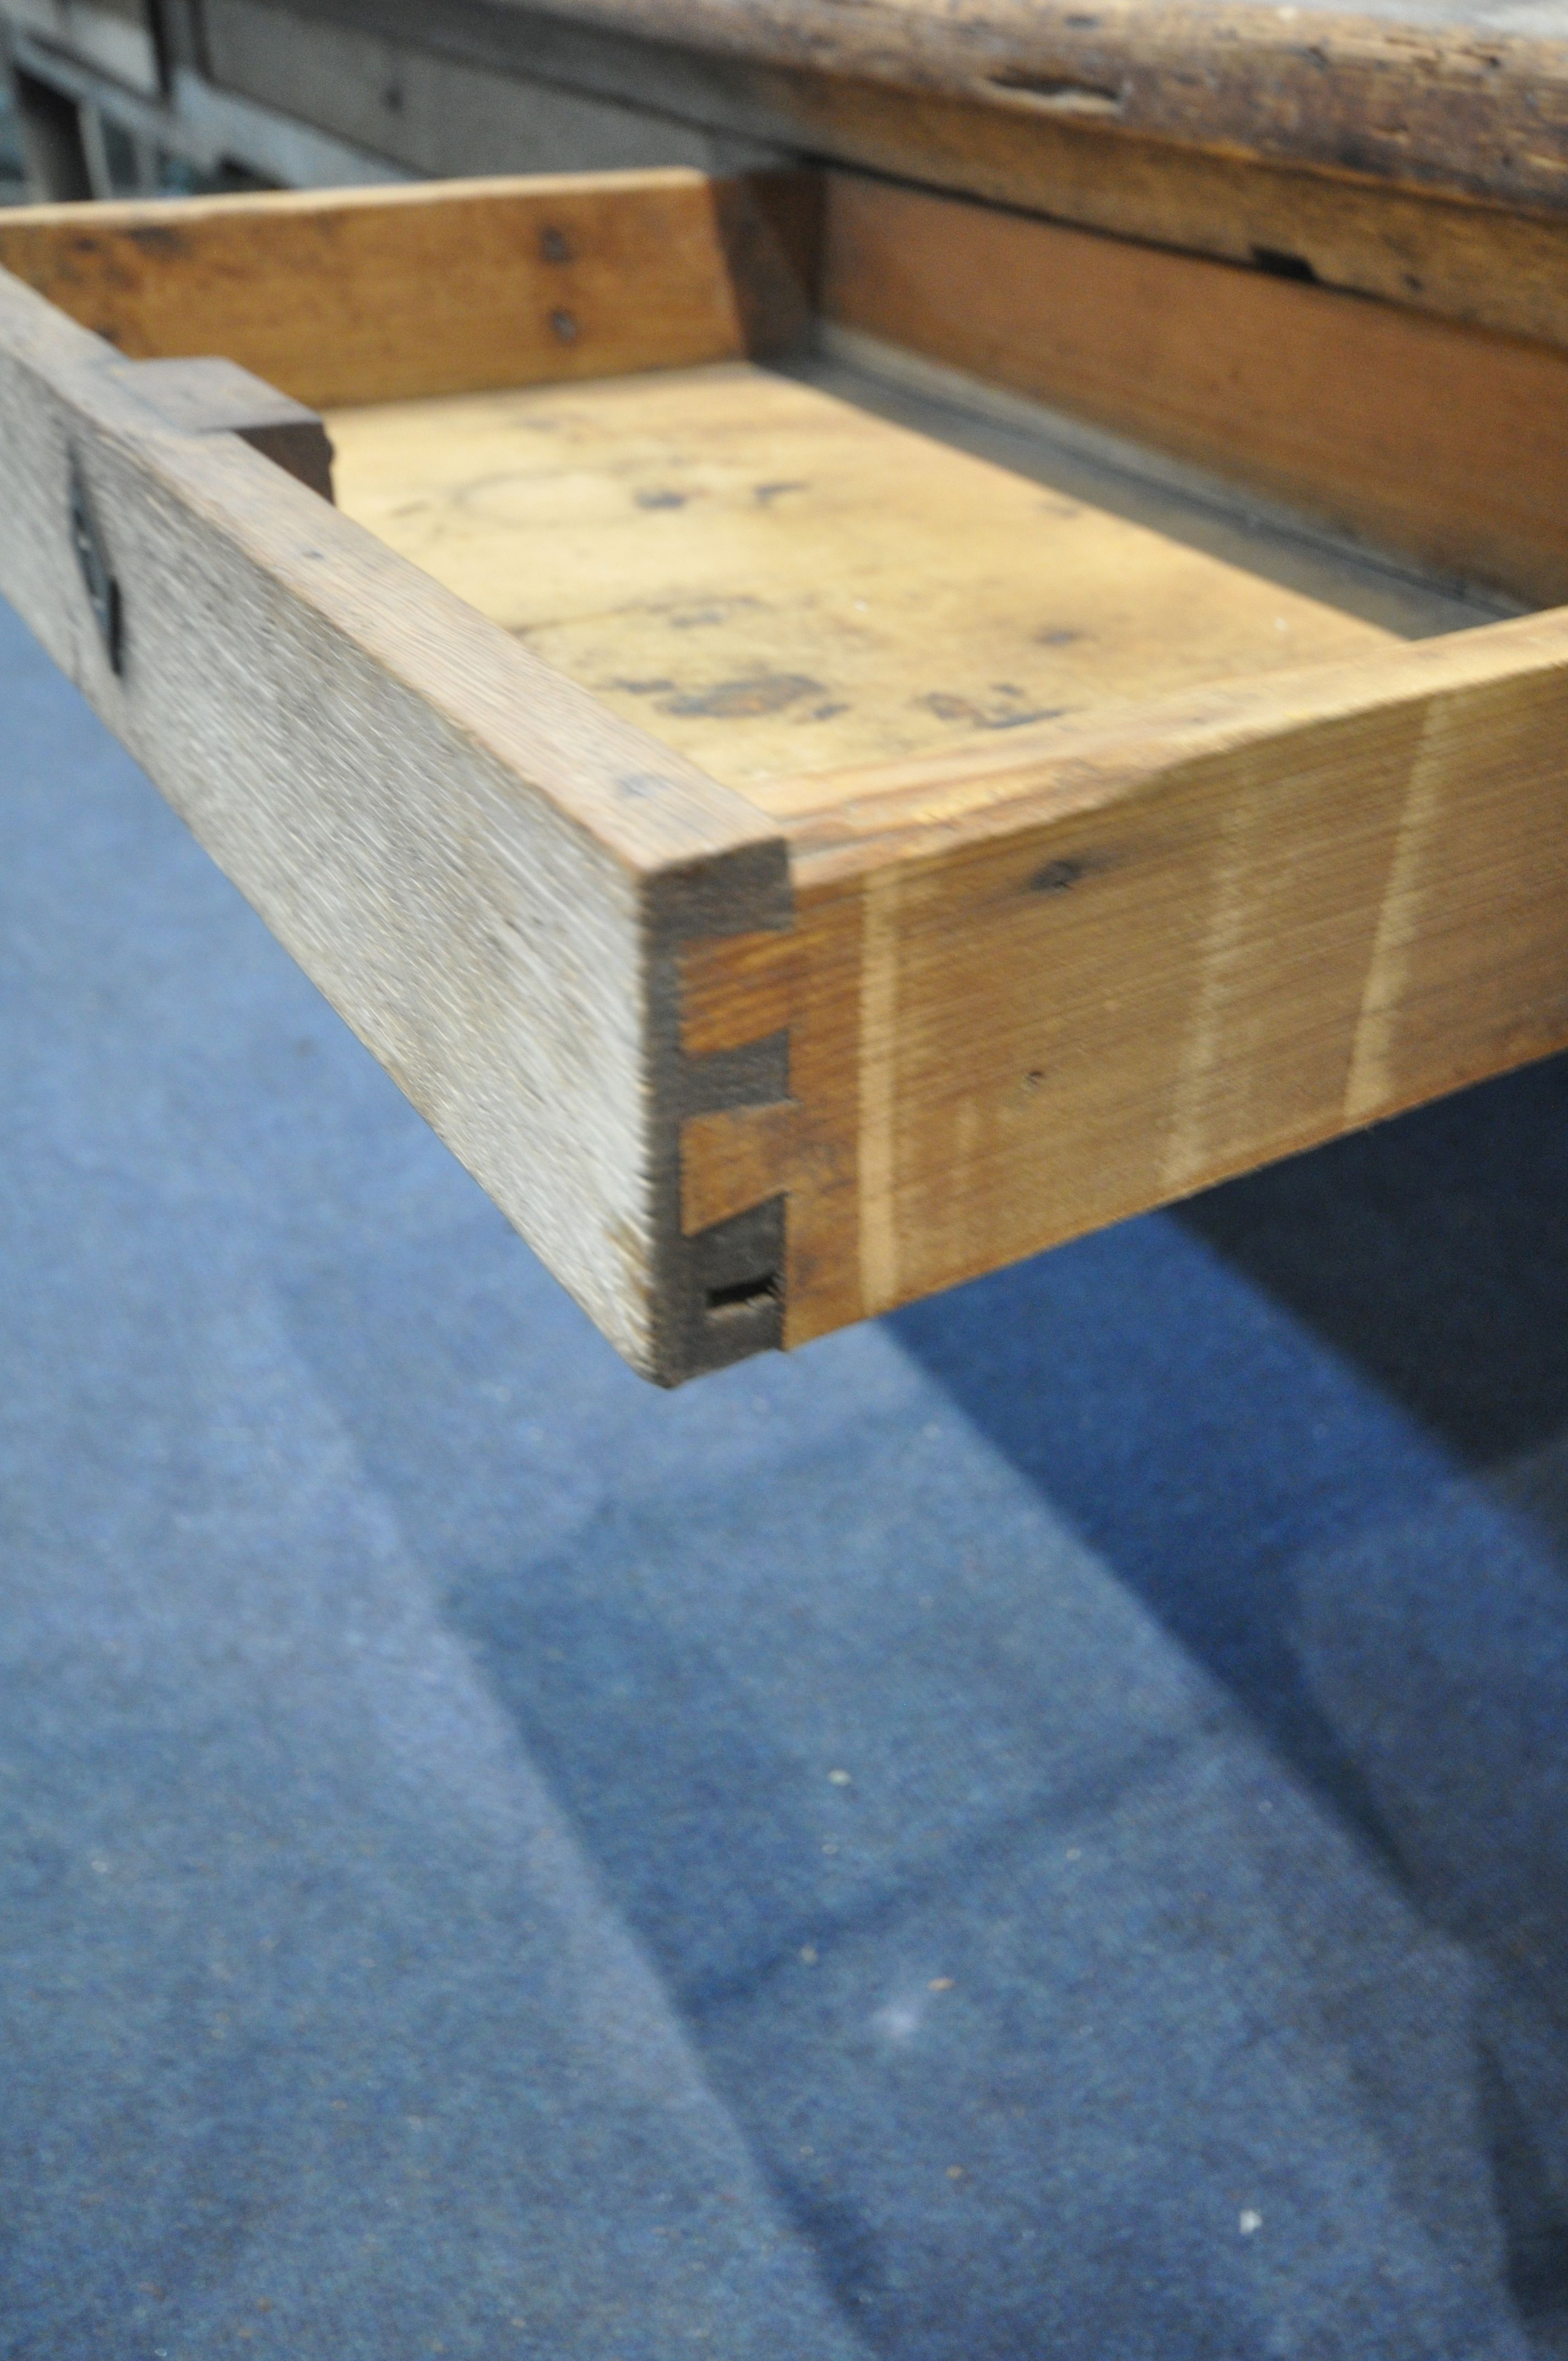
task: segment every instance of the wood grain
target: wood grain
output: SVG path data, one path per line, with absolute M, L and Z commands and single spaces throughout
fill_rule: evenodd
M 136 398 L 115 355 L 11 278 L 0 280 L 0 587 L 289 950 L 491 1195 L 636 1367 L 668 1382 L 765 1340 L 776 1330 L 776 1304 L 709 1322 L 703 1290 L 729 1250 L 724 1235 L 687 1244 L 679 1226 L 678 1126 L 689 1107 L 777 1094 L 772 1071 L 710 1071 L 691 1088 L 678 1038 L 675 968 L 683 940 L 780 926 L 789 911 L 783 845 L 762 816 L 664 747 L 620 720 L 230 434 L 182 430 Z M 123 619 L 116 670 L 103 642 L 71 544 L 72 484 L 93 519 Z
M 225 84 L 390 156 L 420 173 L 451 174 L 684 163 L 736 170 L 740 143 L 767 142 L 1122 235 L 1267 268 L 1292 265 L 1331 284 L 1515 334 L 1568 344 L 1568 221 L 1361 172 L 1262 158 L 1232 135 L 1222 148 L 1148 134 L 991 86 L 967 96 L 838 69 L 807 71 L 728 46 L 706 52 L 629 33 L 607 17 L 593 23 L 497 5 L 444 17 L 436 47 L 427 12 L 405 0 L 317 0 L 307 16 L 254 0 L 208 0 L 204 14 L 214 71 Z M 1414 85 L 1425 71 L 1419 37 L 1402 68 Z
M 861 808 L 858 835 L 820 816 L 793 832 L 797 915 L 789 975 L 792 1115 L 750 1134 L 746 1164 L 732 1136 L 687 1135 L 688 1189 L 695 1202 L 733 1203 L 741 1183 L 786 1193 L 786 1342 L 795 1344 L 1568 1044 L 1568 615 L 1490 628 L 1276 683 L 1212 691 L 1093 733 L 1064 730 L 991 802 L 936 816 L 894 797 Z M 755 954 L 739 941 L 691 956 L 706 1027 L 715 1028 L 726 963 L 734 962 L 736 1012 L 744 1006 Z
M 783 1175 L 793 1169 L 799 1111 L 792 1100 L 729 1108 L 697 1115 L 687 1121 L 682 1137 L 683 1230 L 693 1235 L 732 1219 L 778 1192 Z
M 785 187 L 733 185 L 675 170 L 242 196 L 0 213 L 0 265 L 133 358 L 220 354 L 312 407 L 692 365 L 784 344 L 803 326 L 811 228 L 808 205 Z
M 1454 576 L 1484 581 L 1541 603 L 1568 598 L 1568 355 L 1195 258 L 1091 236 L 1025 216 L 843 174 L 831 175 L 821 304 L 830 319 L 1148 442 Z
M 1290 14 L 1260 5 L 1165 5 L 1144 0 L 1103 0 L 1089 12 L 1066 0 L 861 0 L 850 9 L 832 0 L 552 0 L 551 16 L 691 49 L 1018 107 L 1036 118 L 1091 121 L 1104 136 L 1132 132 L 1555 210 L 1568 209 L 1568 42 L 1467 27 L 1394 23 L 1310 7 Z
M 0 585 L 329 998 L 634 1365 L 666 1381 L 866 1316 L 1568 1042 L 1568 612 L 1402 645 L 1294 592 L 741 361 L 733 230 L 707 192 L 705 233 L 685 256 L 732 344 L 700 368 L 340 413 L 345 499 L 450 571 L 454 591 L 200 416 L 140 398 L 136 368 L 14 280 L 0 276 Z M 922 251 L 927 214 L 876 211 L 890 302 L 939 306 L 932 269 L 948 273 L 1004 384 L 1021 337 L 1033 368 L 1092 282 L 1053 279 L 1008 218 L 947 204 Z M 1286 315 L 1210 312 L 1211 375 L 1202 377 L 1197 307 L 1158 276 L 1120 287 L 1124 321 L 1151 307 L 1154 342 L 1113 347 L 1116 388 L 1181 358 L 1141 399 L 1267 441 L 1238 318 L 1286 340 Z M 1509 410 L 1540 352 L 1514 347 L 1505 368 L 1454 366 L 1421 411 L 1420 372 L 1393 378 L 1400 429 L 1429 455 L 1425 519 L 1474 516 L 1478 388 L 1490 387 L 1495 438 L 1552 460 L 1562 413 Z M 801 772 L 792 665 L 807 651 L 856 686 Z M 1405 352 L 1321 319 L 1318 375 L 1294 381 L 1304 410 L 1369 418 L 1320 367 Z M 1484 486 L 1530 565 L 1561 526 L 1550 476 L 1525 521 L 1501 459 Z M 652 715 L 748 783 L 744 798 L 627 713 Z M 1352 486 L 1378 449 L 1409 514 L 1413 476 L 1396 439 L 1353 446 Z M 621 352 L 667 282 L 620 279 Z M 1323 470 L 1321 420 L 1307 416 L 1294 466 Z M 85 575 L 112 577 L 116 631 L 103 631 Z M 266 285 L 265 235 L 248 213 L 249 286 Z M 603 686 L 596 695 L 518 642 L 521 632 Z M 1075 686 L 1043 707 L 1025 662 Z M 711 650 L 638 672 L 654 644 Z
M 330 502 L 334 496 L 331 446 L 320 416 L 225 358 L 129 361 L 120 365 L 120 379 L 135 397 L 147 403 L 167 423 L 189 434 L 232 433 Z
M 685 1056 L 696 1059 L 739 1048 L 787 1029 L 803 982 L 800 948 L 794 932 L 761 932 L 687 944 L 680 962 L 682 1043 Z
M 773 73 L 767 82 L 768 107 L 811 153 L 1126 238 L 1221 258 L 1273 275 L 1284 272 L 1422 312 L 1554 344 L 1568 345 L 1568 220 L 1403 186 L 1123 132 L 1108 137 L 1091 123 L 823 75 Z
M 832 799 L 839 769 L 1010 738 L 1044 717 L 1149 697 L 1190 683 L 1348 655 L 1387 642 L 1377 627 L 1046 485 L 939 444 L 806 384 L 740 363 L 598 383 L 328 412 L 345 510 L 602 700 L 772 811 Z

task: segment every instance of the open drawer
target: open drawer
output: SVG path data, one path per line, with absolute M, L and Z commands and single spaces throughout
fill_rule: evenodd
M 662 171 L 15 213 L 0 235 L 0 585 L 329 999 L 634 1367 L 663 1382 L 820 1334 L 1568 1043 L 1568 612 L 1523 612 L 1568 598 L 1568 354 L 1371 302 L 845 173 L 727 181 Z

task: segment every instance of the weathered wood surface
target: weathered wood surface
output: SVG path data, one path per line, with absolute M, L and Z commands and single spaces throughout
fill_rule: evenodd
M 440 525 L 482 456 L 493 513 L 450 546 L 511 633 L 261 459 L 195 400 L 146 401 L 136 365 L 0 273 L 0 584 L 334 1005 L 635 1366 L 666 1380 L 865 1316 L 1568 1042 L 1568 613 L 1495 625 L 1410 645 L 1116 519 L 1057 515 L 1026 469 L 1006 478 L 744 364 L 751 324 L 718 193 L 652 174 L 645 191 L 574 189 L 590 206 L 681 203 L 704 230 L 652 257 L 645 229 L 625 231 L 602 291 L 629 381 L 477 398 L 466 444 L 450 401 L 343 420 L 347 494 L 398 533 L 397 470 Z M 921 193 L 882 191 L 829 231 L 829 288 L 856 286 L 867 219 L 885 247 L 875 297 L 944 320 L 933 269 L 964 291 L 981 338 L 962 358 L 1007 382 L 1025 360 L 1058 370 L 1065 291 L 1016 236 L 1098 240 L 953 204 L 927 236 Z M 769 581 L 795 587 L 800 627 L 861 648 L 859 695 L 892 719 L 826 738 L 793 773 L 787 729 L 740 796 L 609 703 L 738 750 L 768 705 L 729 663 Z M 1556 533 L 1557 378 L 1512 379 L 1557 357 L 1445 328 L 1447 422 L 1422 412 L 1382 344 L 1402 432 L 1431 434 L 1426 518 L 1469 513 L 1441 471 L 1548 424 L 1535 511 L 1504 510 L 1529 565 Z M 440 192 L 255 202 L 115 224 L 177 233 L 124 299 L 186 342 L 171 296 L 189 264 L 193 304 L 239 302 L 180 225 L 215 223 L 252 301 L 269 280 L 265 225 L 361 212 L 346 250 L 378 257 L 385 224 L 440 213 Z M 1165 343 L 1116 350 L 1109 383 L 1191 401 L 1208 434 L 1258 432 L 1235 316 L 1164 279 L 1133 286 Z M 1048 587 L 1093 623 L 1081 647 L 1028 608 L 1028 646 L 1080 675 L 1082 709 L 1041 719 L 1000 671 L 949 741 L 934 656 L 973 664 Z M 693 711 L 641 669 L 677 594 L 726 666 Z M 1161 265 L 1272 291 L 1269 338 L 1335 298 L 1166 255 Z M 499 200 L 463 190 L 415 243 L 418 273 L 449 269 L 466 208 Z M 19 229 L 38 269 L 57 269 L 81 223 L 57 214 Z M 302 379 L 329 349 L 323 271 L 313 314 L 287 327 Z M 517 644 L 517 629 L 607 676 L 598 697 Z M 522 190 L 508 216 L 541 246 L 562 192 Z M 1279 673 L 1279 613 L 1316 654 L 1350 657 Z M 725 455 L 708 394 L 757 405 Z M 514 445 L 532 417 L 563 457 L 518 468 Z M 945 568 L 958 587 L 936 645 L 919 625 Z M 1333 438 L 1303 466 L 1332 488 L 1346 472 Z M 1316 339 L 1354 385 L 1354 331 Z M 1435 324 L 1345 302 L 1351 313 L 1426 336 Z M 507 329 L 527 377 L 545 374 L 543 346 Z M 90 257 L 93 294 L 113 293 L 113 245 Z M 776 262 L 791 247 L 766 211 L 749 216 Z M 1299 398 L 1332 409 L 1344 387 L 1306 377 Z M 376 340 L 364 332 L 356 384 L 376 390 Z M 414 288 L 405 315 L 426 320 L 445 297 Z M 385 390 L 407 391 L 389 330 Z M 1015 301 L 985 309 L 999 268 Z
M 314 0 L 283 13 L 268 0 L 205 0 L 211 69 L 223 82 L 422 171 L 443 174 L 663 162 L 736 169 L 714 146 L 727 137 L 829 157 L 1114 233 L 1249 263 L 1278 258 L 1328 283 L 1506 331 L 1568 344 L 1568 223 L 1547 188 L 1561 163 L 1560 61 L 1535 91 L 1535 66 L 1477 70 L 1463 86 L 1483 115 L 1506 83 L 1514 113 L 1486 136 L 1529 156 L 1542 188 L 1522 200 L 1492 184 L 1475 155 L 1463 196 L 1444 176 L 1401 165 L 1411 106 L 1432 88 L 1424 36 L 1373 26 L 1367 88 L 1377 93 L 1387 140 L 1351 170 L 1298 152 L 1294 136 L 1333 79 L 1318 50 L 1322 10 L 1253 11 L 1274 49 L 1289 49 L 1298 82 L 1266 154 L 1249 137 L 1245 75 L 1255 47 L 1230 11 L 1094 11 L 1093 23 L 1133 48 L 1171 27 L 1201 60 L 1150 69 L 1161 90 L 1193 116 L 1179 133 L 1131 127 L 1122 115 L 1072 107 L 1069 94 L 998 87 L 979 54 L 983 14 L 894 7 L 764 10 L 747 5 L 544 14 L 501 0 L 434 13 L 412 0 Z M 1086 41 L 1084 12 L 1018 8 L 996 17 L 997 41 L 1025 19 L 1035 43 Z M 1214 89 L 1230 90 L 1234 121 L 1216 143 L 1195 127 Z M 912 57 L 942 49 L 968 60 L 959 72 L 900 63 L 900 41 Z M 861 54 L 866 27 L 883 36 L 885 78 L 872 77 Z M 1530 12 L 1541 25 L 1568 45 L 1568 8 Z M 1441 133 L 1443 171 L 1462 161 L 1451 121 Z M 1475 26 L 1441 35 L 1442 42 L 1485 41 Z
M 1387 644 L 1388 631 L 1136 522 L 879 418 L 855 403 L 742 362 L 606 381 L 329 412 L 345 511 L 603 701 L 771 810 L 781 781 L 795 811 L 804 781 L 850 767 L 1011 736 L 1045 718 L 1146 698 L 1196 683 L 1332 660 Z
M 312 407 L 684 366 L 766 349 L 798 334 L 806 317 L 810 189 L 796 177 L 721 182 L 687 170 L 200 199 L 0 212 L 0 265 L 131 357 L 220 354 Z
M 1090 116 L 1103 126 L 1559 210 L 1568 205 L 1568 23 L 1551 40 L 1456 23 L 1403 23 L 1365 16 L 1243 5 L 1160 5 L 1143 0 L 1100 0 L 1089 10 L 1066 0 L 862 0 L 849 9 L 831 0 L 552 0 L 551 15 L 692 49 L 1064 115 Z
M 693 946 L 685 967 L 689 1038 L 706 1050 L 788 1023 L 791 1099 L 688 1128 L 683 1165 L 688 1219 L 718 1220 L 768 1191 L 786 1199 L 785 1342 L 794 1345 L 1568 1044 L 1568 615 L 1497 625 L 1308 675 L 1201 693 L 1107 727 L 1059 725 L 1020 746 L 843 780 L 841 804 L 802 818 L 791 832 L 798 919 L 793 936 Z
M 1489 582 L 1536 603 L 1568 599 L 1568 354 L 1202 259 L 1109 240 L 996 209 L 839 173 L 832 176 L 821 301 L 828 319 L 1059 407 L 1278 496 L 1306 511 L 1448 574 Z
M 1127 133 L 1109 138 L 1083 119 L 1047 117 L 880 84 L 776 73 L 773 86 L 788 103 L 795 140 L 828 157 L 1117 236 L 1310 280 L 1418 311 L 1568 346 L 1568 220 L 1356 177 Z
M 331 445 L 319 415 L 225 358 L 212 357 L 177 359 L 162 358 L 124 362 L 117 372 L 129 391 L 150 406 L 168 423 L 191 434 L 232 433 L 329 501 L 334 498 Z
M 763 1054 L 688 1069 L 675 1037 L 674 961 L 684 938 L 781 924 L 789 906 L 783 845 L 756 810 L 585 695 L 231 434 L 184 432 L 137 397 L 115 354 L 0 272 L 0 587 L 281 940 L 494 1198 L 636 1367 L 668 1380 L 770 1340 L 778 1325 L 772 1296 L 708 1314 L 709 1292 L 772 1274 L 755 1224 L 686 1246 L 678 1226 L 677 1129 L 682 1115 L 737 1096 L 776 1093 L 779 1061 Z M 114 585 L 117 630 L 102 630 L 72 541 L 73 511 Z
M 682 1134 L 682 1224 L 693 1235 L 784 1202 L 784 1335 L 794 1344 L 1551 1048 L 1568 1038 L 1568 627 L 1561 617 L 1398 648 L 1387 633 L 901 432 L 806 387 L 735 365 L 621 382 L 334 414 L 348 507 L 601 696 L 703 760 L 789 826 L 797 924 L 689 948 L 683 961 L 685 1047 L 694 1061 L 788 1039 L 780 1089 L 694 1115 Z M 1024 691 L 1044 695 L 1047 667 L 1077 718 L 1032 722 Z M 1361 658 L 1269 682 L 1301 644 Z M 1182 673 L 1218 684 L 1182 704 L 1150 703 Z M 896 760 L 842 761 L 880 742 Z

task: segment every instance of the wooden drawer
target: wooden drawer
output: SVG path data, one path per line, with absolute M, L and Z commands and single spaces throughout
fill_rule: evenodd
M 848 173 L 729 181 L 658 171 L 14 214 L 0 219 L 0 585 L 307 972 L 629 1361 L 663 1383 L 872 1314 L 1568 1043 L 1568 611 L 1519 612 L 1568 598 L 1568 357 L 1557 348 Z M 327 501 L 319 412 L 335 447 L 337 506 Z

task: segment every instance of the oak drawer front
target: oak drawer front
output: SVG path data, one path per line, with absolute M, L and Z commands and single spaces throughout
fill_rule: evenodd
M 1218 522 L 1192 463 L 1224 468 L 1332 527 L 1531 602 L 1568 591 L 1568 356 L 1270 281 L 1265 319 L 1227 266 L 1117 248 L 1096 305 L 1063 303 L 1088 264 L 1078 232 L 837 174 L 730 181 L 665 171 L 19 213 L 0 229 L 0 584 L 290 950 L 632 1365 L 664 1383 L 865 1316 L 1568 1042 L 1568 612 L 1516 615 L 1286 522 Z M 1292 409 L 1325 354 L 1337 367 L 1329 423 Z M 1140 491 L 1110 430 L 1164 448 Z M 1380 461 L 1391 403 L 1407 423 L 1396 461 Z M 1514 404 L 1531 439 L 1486 433 Z

